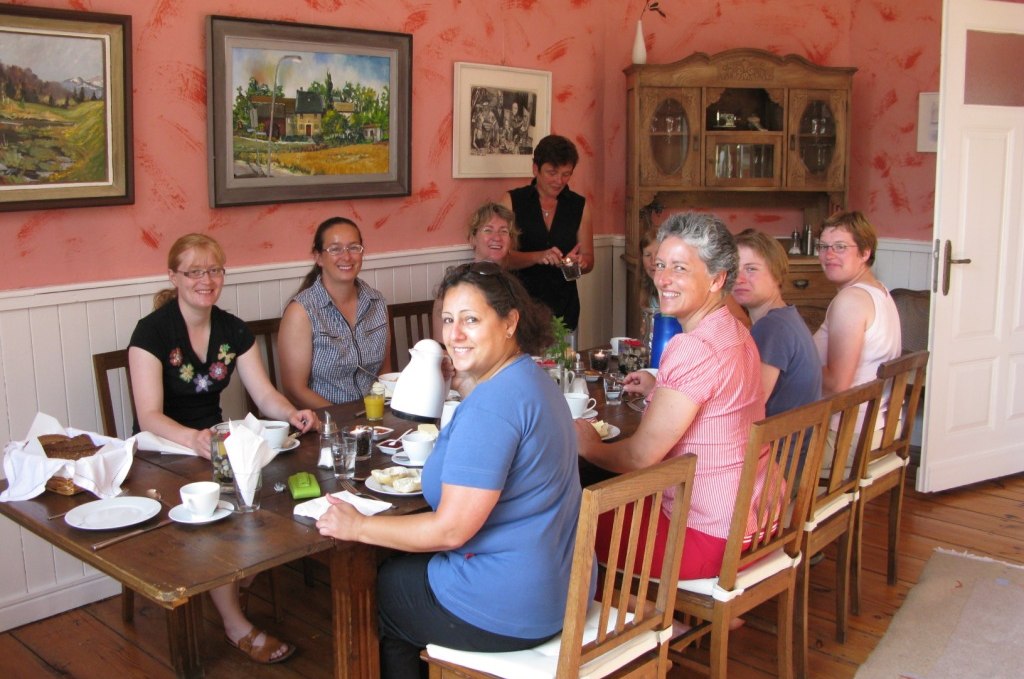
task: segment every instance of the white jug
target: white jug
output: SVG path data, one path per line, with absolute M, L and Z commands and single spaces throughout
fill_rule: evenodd
M 406 419 L 423 422 L 434 421 L 441 417 L 443 405 L 449 391 L 449 385 L 443 374 L 442 363 L 444 352 L 440 345 L 432 339 L 423 339 L 416 343 L 409 351 L 412 358 L 399 377 L 395 386 L 391 403 L 391 410 L 397 415 Z
M 574 393 L 589 395 L 589 390 L 584 375 L 581 373 L 575 376 L 571 383 L 571 392 Z

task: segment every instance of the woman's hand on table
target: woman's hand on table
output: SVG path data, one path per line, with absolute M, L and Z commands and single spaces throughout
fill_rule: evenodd
M 628 393 L 639 393 L 646 397 L 654 387 L 656 383 L 656 378 L 649 372 L 643 370 L 630 373 L 623 378 L 623 390 Z
M 319 420 L 315 412 L 311 410 L 306 409 L 293 411 L 288 418 L 289 423 L 302 433 L 305 433 L 311 429 L 319 427 Z
M 366 518 L 350 504 L 327 493 L 326 497 L 331 506 L 316 522 L 316 526 L 321 535 L 332 537 L 336 539 L 353 541 L 357 539 L 361 522 Z
M 211 447 L 212 429 L 199 429 L 194 431 L 190 445 L 192 449 L 196 452 L 198 456 L 208 459 L 211 457 Z

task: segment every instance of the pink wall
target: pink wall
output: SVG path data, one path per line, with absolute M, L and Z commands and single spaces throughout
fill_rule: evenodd
M 341 213 L 361 224 L 370 253 L 462 243 L 465 217 L 481 201 L 525 182 L 517 179 L 453 180 L 450 169 L 453 62 L 463 60 L 553 71 L 553 130 L 575 139 L 582 157 L 572 185 L 594 202 L 597 233 L 620 233 L 623 227 L 624 141 L 624 75 L 641 0 L 439 0 L 433 3 L 369 0 L 235 1 L 229 0 L 36 0 L 16 4 L 129 14 L 134 18 L 135 206 L 0 213 L 0 290 L 116 279 L 162 272 L 169 243 L 186 231 L 207 230 L 224 244 L 231 266 L 298 261 L 307 257 L 313 229 L 325 217 Z M 352 200 L 210 209 L 207 195 L 204 19 L 208 13 L 412 33 L 414 37 L 412 195 L 406 198 Z M 825 65 L 853 65 L 860 69 L 854 81 L 852 205 L 867 211 L 885 237 L 930 239 L 935 155 L 916 153 L 916 92 L 937 90 L 941 0 L 661 0 L 668 18 L 645 16 L 651 63 L 675 61 L 694 51 L 714 52 L 738 46 L 760 47 L 781 54 L 795 52 Z M 732 227 L 758 225 L 775 233 L 788 233 L 793 215 L 723 212 Z

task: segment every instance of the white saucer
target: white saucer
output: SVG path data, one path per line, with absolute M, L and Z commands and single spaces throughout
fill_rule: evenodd
M 181 523 L 199 525 L 218 521 L 233 513 L 234 507 L 231 503 L 222 500 L 218 502 L 217 508 L 212 515 L 208 517 L 198 518 L 188 511 L 182 503 L 170 509 L 168 516 L 174 521 Z
M 584 412 L 580 415 L 580 419 L 591 419 L 597 417 L 598 413 L 595 408 L 590 408 Z
M 424 466 L 421 464 L 413 463 L 404 452 L 400 452 L 393 455 L 391 459 L 396 464 L 407 467 L 418 468 Z
M 287 452 L 293 450 L 299 446 L 300 442 L 296 439 L 290 439 L 285 445 L 279 448 L 275 448 L 271 449 L 276 453 Z

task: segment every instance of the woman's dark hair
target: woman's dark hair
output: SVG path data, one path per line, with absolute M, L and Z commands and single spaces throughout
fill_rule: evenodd
M 651 297 L 657 297 L 658 291 L 653 279 L 644 270 L 642 278 L 641 289 L 641 307 L 645 308 L 649 305 Z M 641 235 L 639 241 L 639 247 L 642 260 L 644 251 L 650 244 L 658 242 L 657 227 L 653 227 L 644 231 Z M 641 268 L 643 268 L 643 263 L 641 260 Z
M 319 224 L 314 235 L 314 240 L 311 252 L 316 253 L 323 252 L 324 235 L 331 228 L 338 225 L 348 225 L 355 229 L 359 238 L 359 243 L 362 244 L 362 239 L 361 232 L 357 224 L 351 220 L 343 217 L 334 216 L 328 219 Z M 313 285 L 316 281 L 320 274 L 320 268 L 315 262 L 310 271 L 307 273 L 300 286 L 297 292 L 301 292 Z
M 534 300 L 516 277 L 507 272 L 494 262 L 482 261 L 468 263 L 449 268 L 438 288 L 436 298 L 442 302 L 447 291 L 458 285 L 465 284 L 475 287 L 482 293 L 488 305 L 504 320 L 514 308 L 520 313 L 515 333 L 516 342 L 521 350 L 530 354 L 540 354 L 554 342 L 550 310 L 544 305 Z
M 559 167 L 568 164 L 574 168 L 578 163 L 579 157 L 577 149 L 573 142 L 564 136 L 556 135 L 550 135 L 541 139 L 534 148 L 533 163 L 539 170 L 546 162 L 555 167 Z

